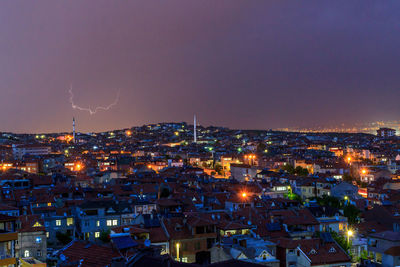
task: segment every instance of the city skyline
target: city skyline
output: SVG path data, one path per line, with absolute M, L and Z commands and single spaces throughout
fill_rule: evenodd
M 87 0 L 83 1 L 49 0 L 4 0 L 0 7 L 0 266 L 179 267 L 294 267 L 361 267 L 400 266 L 400 107 L 398 103 L 400 58 L 400 2 L 361 0 L 350 1 L 180 0 Z

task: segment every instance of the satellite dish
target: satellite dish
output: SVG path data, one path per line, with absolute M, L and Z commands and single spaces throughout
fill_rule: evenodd
M 151 243 L 152 242 L 148 239 L 147 238 L 144 242 L 144 244 L 146 247 L 150 247 Z

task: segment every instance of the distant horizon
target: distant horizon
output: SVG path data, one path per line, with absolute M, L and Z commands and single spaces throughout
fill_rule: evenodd
M 369 131 L 343 131 L 350 128 L 340 128 L 337 126 L 331 128 L 323 126 L 309 127 L 296 127 L 274 128 L 234 128 L 222 125 L 218 125 L 214 124 L 204 125 L 200 123 L 197 123 L 198 126 L 206 128 L 209 127 L 220 127 L 235 131 L 235 130 L 250 131 L 273 131 L 309 133 L 346 133 L 355 134 L 359 133 L 372 134 L 379 128 L 382 127 L 395 128 L 398 132 L 400 129 L 400 121 L 390 121 L 384 122 L 380 121 L 380 123 L 399 123 L 398 128 L 383 125 L 375 127 Z M 193 126 L 193 122 L 187 121 L 173 121 L 155 122 L 151 122 L 139 125 L 135 125 L 127 127 L 108 129 L 97 131 L 87 131 L 79 130 L 79 121 L 76 120 L 76 132 L 85 134 L 92 133 L 101 133 L 115 131 L 120 131 L 143 126 L 150 125 L 172 123 L 185 123 L 190 126 Z M 33 135 L 47 134 L 51 134 L 72 133 L 72 119 L 71 121 L 71 128 L 67 130 L 55 131 L 37 131 L 29 132 L 11 131 L 7 131 L 1 130 L 0 133 L 22 134 Z M 378 122 L 370 122 L 359 125 L 372 124 Z M 326 130 L 322 130 L 322 128 Z M 337 131 L 333 130 L 337 129 Z

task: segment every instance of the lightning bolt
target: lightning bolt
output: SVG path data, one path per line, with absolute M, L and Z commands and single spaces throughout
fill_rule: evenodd
M 105 107 L 101 106 L 98 106 L 93 109 L 89 107 L 82 107 L 75 104 L 73 99 L 74 97 L 74 95 L 72 91 L 72 85 L 69 90 L 70 98 L 70 102 L 73 109 L 83 111 L 89 112 L 90 115 L 92 115 L 96 114 L 99 110 L 103 110 L 106 111 L 110 109 L 118 103 L 120 95 L 120 91 L 118 91 L 115 99 L 112 103 Z

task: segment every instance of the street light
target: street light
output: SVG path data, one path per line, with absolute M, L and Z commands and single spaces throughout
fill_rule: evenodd
M 241 197 L 242 195 L 242 197 L 246 202 L 247 203 L 247 194 L 246 192 L 242 192 Z M 250 203 L 249 210 L 249 222 L 251 222 L 251 205 Z M 245 207 L 246 205 L 246 204 L 244 205 Z
M 366 172 L 366 169 L 362 169 L 361 173 L 362 171 L 362 174 L 366 174 L 367 170 Z
M 76 165 L 76 171 L 80 171 L 82 167 L 82 165 L 78 163 Z
M 350 243 L 350 237 L 353 236 L 353 231 L 352 230 L 348 230 L 347 233 L 347 241 L 349 245 Z
M 179 253 L 180 243 L 176 243 L 177 258 L 177 261 L 180 261 Z
M 348 196 L 344 196 L 344 202 L 345 200 L 344 204 L 347 205 L 348 205 L 349 197 Z

